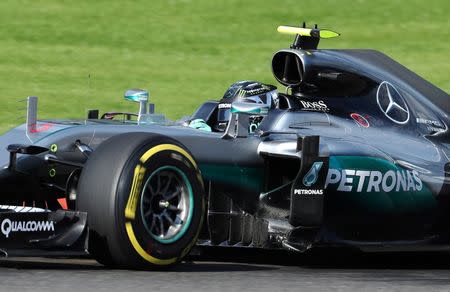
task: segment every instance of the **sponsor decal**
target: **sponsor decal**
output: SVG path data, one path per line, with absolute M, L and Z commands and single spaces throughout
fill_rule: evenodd
M 251 123 L 249 126 L 249 133 L 254 133 L 258 127 L 259 125 L 259 123 Z
M 343 169 L 329 169 L 329 170 L 326 180 L 325 188 L 331 185 L 337 186 L 336 190 L 343 192 L 382 192 L 386 193 L 395 192 L 399 192 L 422 191 L 423 184 L 417 171 L 403 170 L 389 170 L 385 172 L 371 170 Z
M 419 125 L 420 124 L 426 125 L 428 131 L 433 132 L 441 132 L 446 130 L 445 126 L 441 123 L 439 121 L 426 119 L 422 118 L 417 118 L 416 121 Z
M 241 89 L 240 91 L 240 95 L 241 93 L 243 97 L 245 94 L 250 95 L 255 95 L 263 93 L 266 93 L 267 89 L 265 88 L 259 88 L 250 90 L 245 90 Z
M 427 126 L 428 131 L 436 133 L 443 132 L 445 131 L 445 129 L 433 127 L 431 126 Z
M 238 90 L 237 96 L 241 98 L 245 98 L 243 97 L 248 96 L 255 95 L 264 94 L 272 90 L 276 89 L 276 87 L 271 88 L 271 87 L 264 84 L 260 85 L 260 83 L 256 82 L 257 83 L 252 83 L 246 86 L 246 88 L 242 88 Z M 260 87 L 253 89 L 246 89 L 249 88 L 253 87 L 256 86 L 260 86 Z
M 334 210 L 345 210 L 347 216 L 361 216 L 372 212 L 378 214 L 425 214 L 431 214 L 437 210 L 439 204 L 435 194 L 428 186 L 420 171 L 416 172 L 412 168 L 404 167 L 384 158 L 363 156 L 344 156 L 329 156 L 330 166 L 324 180 L 324 194 L 328 196 L 329 203 L 333 205 Z
M 2 222 L 0 227 L 1 231 L 6 238 L 9 238 L 10 233 L 15 232 L 47 232 L 54 231 L 54 221 L 12 221 L 6 217 Z
M 310 187 L 317 182 L 317 180 L 319 176 L 319 172 L 323 165 L 323 162 L 315 162 L 312 166 L 310 170 L 308 172 L 304 177 L 302 181 L 303 183 L 306 187 Z
M 222 103 L 218 105 L 218 108 L 221 109 L 230 109 L 231 107 L 231 103 Z
M 319 161 L 321 162 L 314 162 L 310 169 L 305 175 L 302 180 L 303 185 L 306 187 L 310 187 L 314 185 L 317 181 L 319 177 L 319 173 L 323 165 L 323 162 Z M 294 195 L 323 195 L 323 189 L 294 189 Z
M 418 118 L 416 119 L 417 123 L 422 124 L 430 125 L 432 126 L 439 127 L 443 127 L 443 126 L 440 122 L 433 120 L 426 119 L 420 118 Z
M 329 110 L 328 106 L 326 105 L 324 101 L 316 101 L 312 102 L 310 101 L 306 101 L 300 100 L 301 103 L 303 107 L 303 110 L 310 111 L 319 111 L 328 112 Z
M 377 90 L 376 100 L 378 105 L 380 109 L 386 117 L 395 123 L 400 124 L 404 124 L 408 123 L 410 116 L 409 109 L 403 97 L 397 89 L 390 83 L 384 80 L 379 86 Z
M 350 115 L 353 120 L 359 125 L 365 128 L 369 128 L 370 126 L 369 122 L 366 118 L 361 115 L 357 113 L 353 113 Z
M 38 133 L 47 131 L 54 126 L 50 123 L 44 123 L 42 124 L 36 124 L 32 125 L 31 129 L 30 130 L 31 133 Z
M 323 195 L 323 190 L 321 189 L 316 190 L 308 189 L 294 189 L 294 194 L 297 195 Z

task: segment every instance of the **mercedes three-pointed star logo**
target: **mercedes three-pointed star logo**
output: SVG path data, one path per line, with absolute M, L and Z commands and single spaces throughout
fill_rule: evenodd
M 400 93 L 393 85 L 386 81 L 383 81 L 379 86 L 377 92 L 377 103 L 384 115 L 392 121 L 398 124 L 407 124 L 410 118 L 410 114 L 409 109 L 404 99 Z

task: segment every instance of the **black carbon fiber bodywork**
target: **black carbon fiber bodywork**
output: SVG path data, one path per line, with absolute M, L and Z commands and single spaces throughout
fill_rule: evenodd
M 157 133 L 176 139 L 190 151 L 198 164 L 209 195 L 209 220 L 199 244 L 224 244 L 303 250 L 312 246 L 333 245 L 349 245 L 367 249 L 382 247 L 397 249 L 417 248 L 422 249 L 449 247 L 450 208 L 449 177 L 450 170 L 449 95 L 381 53 L 370 50 L 294 50 L 302 64 L 303 83 L 290 94 L 280 94 L 278 107 L 269 111 L 256 131 L 244 137 L 224 137 L 223 133 L 201 131 L 177 124 L 165 125 L 99 120 L 71 121 L 51 120 L 45 122 L 51 125 L 49 130 L 26 136 L 26 125 L 17 127 L 0 138 L 0 148 L 15 143 L 31 144 L 51 149 L 35 156 L 23 155 L 17 158 L 17 168 L 21 175 L 4 168 L 0 173 L 0 185 L 3 191 L 0 204 L 36 201 L 45 201 L 66 195 L 68 177 L 88 159 L 76 146 L 77 141 L 93 150 L 113 136 L 131 132 Z M 301 149 L 303 138 L 312 136 L 320 136 L 316 153 L 308 154 Z M 202 118 L 213 124 L 216 104 L 210 101 L 194 118 Z M 307 209 L 302 202 L 315 201 L 314 196 L 320 196 L 320 217 Z M 0 163 L 7 165 L 9 158 L 7 151 L 0 154 Z M 65 165 L 51 162 L 46 155 L 69 163 Z M 297 196 L 312 196 L 310 200 L 297 200 Z M 17 187 L 22 182 L 27 182 L 25 186 Z M 294 199 L 298 203 L 292 208 Z

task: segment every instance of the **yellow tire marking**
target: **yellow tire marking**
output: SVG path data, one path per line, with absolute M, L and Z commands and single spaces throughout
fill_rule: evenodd
M 127 219 L 134 220 L 136 212 L 139 195 L 141 188 L 146 169 L 140 165 L 137 165 L 135 169 L 134 174 L 130 196 L 127 203 L 125 210 L 125 216 Z
M 180 147 L 172 144 L 162 144 L 154 147 L 150 149 L 142 155 L 141 160 L 140 158 L 141 163 L 145 163 L 150 157 L 159 152 L 167 150 L 172 150 L 180 153 L 186 157 L 192 163 L 195 168 L 197 168 L 197 166 L 194 160 L 189 153 Z
M 163 259 L 159 259 L 152 256 L 145 251 L 141 246 L 135 237 L 131 222 L 126 222 L 126 229 L 127 233 L 132 245 L 135 249 L 138 254 L 144 259 L 153 264 L 158 265 L 169 265 L 175 263 L 177 260 L 177 258 Z
M 131 191 L 125 210 L 125 217 L 130 220 L 134 220 L 136 215 L 137 203 L 143 180 L 145 173 L 145 168 L 139 164 L 135 168 Z M 126 222 L 126 231 L 131 243 L 135 250 L 142 258 L 151 263 L 157 265 L 169 265 L 175 263 L 178 259 L 177 257 L 168 259 L 159 259 L 148 254 L 141 246 L 136 238 L 131 222 Z M 172 144 L 160 144 L 148 150 L 141 156 L 140 161 L 143 165 L 152 156 L 161 151 L 171 150 L 180 153 L 186 157 L 193 165 L 198 170 L 197 166 L 191 155 L 186 151 L 180 147 Z M 184 249 L 183 254 L 187 253 L 188 249 Z

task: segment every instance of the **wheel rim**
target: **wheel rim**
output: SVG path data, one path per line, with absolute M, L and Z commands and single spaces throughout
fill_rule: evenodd
M 165 166 L 157 169 L 149 176 L 144 186 L 141 196 L 141 217 L 146 230 L 152 238 L 162 243 L 172 243 L 178 240 L 186 231 L 190 223 L 193 211 L 193 196 L 192 187 L 186 175 L 179 169 L 173 166 Z

